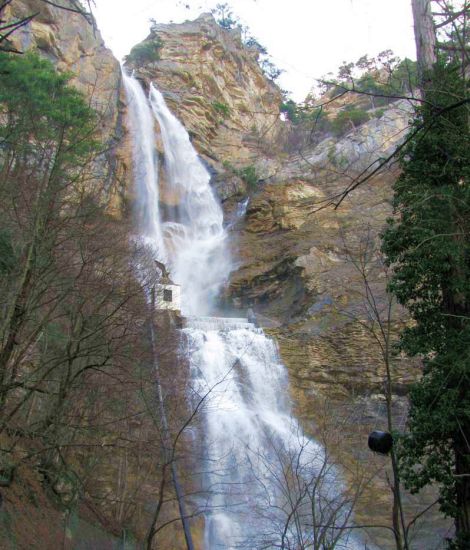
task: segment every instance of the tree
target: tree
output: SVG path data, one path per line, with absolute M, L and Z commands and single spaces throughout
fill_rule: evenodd
M 260 65 L 261 68 L 269 80 L 274 81 L 278 79 L 281 74 L 282 74 L 283 70 L 278 68 L 269 58 L 265 58 L 261 60 Z
M 400 465 L 406 485 L 414 492 L 433 482 L 439 485 L 441 510 L 455 520 L 456 536 L 451 546 L 466 549 L 470 543 L 470 400 L 468 393 L 470 329 L 470 271 L 468 237 L 470 224 L 469 163 L 468 91 L 466 82 L 467 50 L 467 17 L 470 9 L 466 1 L 458 10 L 450 1 L 413 0 L 417 54 L 424 102 L 418 110 L 411 136 L 400 156 L 403 172 L 395 186 L 394 206 L 399 219 L 390 220 L 384 236 L 383 249 L 396 269 L 390 287 L 402 304 L 407 306 L 416 324 L 403 332 L 400 347 L 410 355 L 421 355 L 424 363 L 423 376 L 410 395 L 409 433 L 403 438 L 399 456 Z M 444 35 L 450 40 L 444 43 L 437 40 Z M 432 5 L 441 9 L 432 13 Z
M 340 479 L 341 470 L 328 448 L 337 446 L 341 437 L 342 422 L 335 419 L 336 426 L 325 420 L 325 424 L 318 427 L 315 442 L 306 438 L 300 431 L 295 421 L 292 422 L 293 436 L 287 441 L 281 441 L 273 434 L 266 434 L 267 444 L 263 451 L 252 449 L 250 456 L 258 502 L 254 512 L 259 519 L 260 528 L 254 541 L 248 541 L 249 548 L 254 544 L 260 548 L 308 549 L 318 550 L 340 548 L 347 548 L 354 528 L 353 521 L 354 509 L 366 486 L 375 473 L 362 471 L 354 465 L 349 468 L 349 474 L 354 480 L 349 487 Z M 321 417 L 330 418 L 326 406 Z
M 101 393 L 102 400 L 94 400 L 95 395 L 109 388 L 106 377 L 112 369 L 114 380 L 120 379 L 135 327 L 142 291 L 129 264 L 124 226 L 120 228 L 107 217 L 104 202 L 104 185 L 96 162 L 102 149 L 95 137 L 100 119 L 79 92 L 68 85 L 68 75 L 58 75 L 50 63 L 33 54 L 15 55 L 0 53 L 0 112 L 0 246 L 5 255 L 1 264 L 0 301 L 0 406 L 1 470 L 33 462 L 53 488 L 64 471 L 69 479 L 84 479 L 91 453 L 85 459 L 70 449 L 97 448 L 103 453 L 110 450 L 94 439 L 99 431 L 96 427 L 100 406 L 110 398 Z
M 397 217 L 388 221 L 388 226 L 383 236 L 383 249 L 395 271 L 389 287 L 400 303 L 407 307 L 415 323 L 402 333 L 400 348 L 407 353 L 422 356 L 424 364 L 423 375 L 411 392 L 408 432 L 402 439 L 399 460 L 403 478 L 407 487 L 416 492 L 434 481 L 440 488 L 440 509 L 455 520 L 456 530 L 455 548 L 467 548 L 470 541 L 470 399 L 468 393 L 470 370 L 470 248 L 469 133 L 468 122 L 469 112 L 466 86 L 458 64 L 441 59 L 426 71 L 425 103 L 419 108 L 411 132 L 411 137 L 401 153 L 402 173 L 394 187 L 394 207 Z
M 225 29 L 230 30 L 236 27 L 238 20 L 234 15 L 229 4 L 225 3 L 218 3 L 215 8 L 210 11 L 215 17 L 217 22 L 221 27 Z
M 432 20 L 431 5 L 430 0 L 412 0 L 412 5 L 414 25 L 414 30 L 418 62 L 421 73 L 432 68 L 436 61 L 436 38 L 433 19 Z
M 147 332 L 148 304 L 145 298 L 156 279 L 140 273 L 137 281 L 135 266 L 142 263 L 140 246 L 129 243 L 127 221 L 110 218 L 106 208 L 108 192 L 99 161 L 103 151 L 95 136 L 99 131 L 99 115 L 90 108 L 85 98 L 68 84 L 68 75 L 57 74 L 51 63 L 33 54 L 16 55 L 0 53 L 0 269 L 0 474 L 5 485 L 11 481 L 13 471 L 20 480 L 23 471 L 32 471 L 67 511 L 85 503 L 104 524 L 133 529 L 143 541 L 148 530 L 160 480 L 165 476 L 164 463 L 170 468 L 161 425 L 152 370 L 152 351 Z M 177 400 L 181 409 L 172 410 L 171 427 L 180 425 L 185 389 L 178 386 Z M 165 508 L 158 531 L 179 517 L 167 521 Z M 173 498 L 167 490 L 162 496 L 167 502 Z
M 356 248 L 347 242 L 343 232 L 342 236 L 345 255 L 359 276 L 362 288 L 358 293 L 359 303 L 359 314 L 345 314 L 361 325 L 369 334 L 373 345 L 378 350 L 384 372 L 383 381 L 383 393 L 385 397 L 387 425 L 388 432 L 392 434 L 395 430 L 393 418 L 393 398 L 395 367 L 393 353 L 393 348 L 397 338 L 397 330 L 394 326 L 396 317 L 396 302 L 392 295 L 386 292 L 384 297 L 380 296 L 377 290 L 377 280 L 382 277 L 388 280 L 390 273 L 385 264 L 383 256 L 377 248 L 376 241 L 368 225 L 365 231 L 361 230 L 362 234 Z M 402 499 L 402 492 L 395 448 L 391 448 L 390 455 L 392 478 L 389 484 L 393 499 L 392 514 L 392 530 L 397 550 L 409 550 L 408 529 L 405 523 L 405 517 Z

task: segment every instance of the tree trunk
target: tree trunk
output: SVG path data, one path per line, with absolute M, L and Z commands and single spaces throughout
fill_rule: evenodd
M 431 11 L 431 5 L 430 0 L 412 0 L 412 7 L 414 23 L 414 30 L 416 46 L 418 67 L 421 77 L 432 68 L 436 61 L 436 36 L 434 24 Z
M 470 431 L 466 425 L 461 427 L 460 433 L 455 438 L 454 444 L 455 458 L 456 492 L 457 509 L 457 514 L 455 523 L 457 535 L 467 542 L 470 538 L 470 469 L 469 458 L 470 452 L 468 439 Z

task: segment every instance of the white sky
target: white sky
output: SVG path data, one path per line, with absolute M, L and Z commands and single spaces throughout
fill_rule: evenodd
M 227 2 L 243 24 L 249 27 L 253 36 L 266 47 L 276 65 L 286 72 L 277 80 L 281 87 L 292 92 L 292 97 L 298 101 L 303 100 L 311 88 L 314 80 L 337 68 L 344 61 L 355 61 L 364 54 L 372 56 L 386 49 L 391 49 L 401 57 L 415 58 L 415 51 L 410 0 L 233 0 Z M 120 60 L 136 44 L 147 36 L 149 28 L 149 19 L 153 18 L 159 23 L 178 22 L 194 19 L 201 13 L 209 10 L 222 0 L 96 0 L 95 16 L 106 43 Z

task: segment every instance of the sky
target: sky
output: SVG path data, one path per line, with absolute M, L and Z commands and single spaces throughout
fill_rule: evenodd
M 278 80 L 280 87 L 291 92 L 291 97 L 297 101 L 303 100 L 310 90 L 315 80 L 331 72 L 335 73 L 343 61 L 355 61 L 365 54 L 373 56 L 386 49 L 391 49 L 402 58 L 407 57 L 416 59 L 411 8 L 411 0 L 233 0 L 227 2 L 243 24 L 249 27 L 252 35 L 266 48 L 277 66 L 285 71 Z M 96 0 L 95 15 L 106 44 L 120 60 L 132 47 L 148 35 L 150 18 L 156 19 L 157 23 L 181 22 L 194 19 L 202 13 L 208 11 L 223 0 Z

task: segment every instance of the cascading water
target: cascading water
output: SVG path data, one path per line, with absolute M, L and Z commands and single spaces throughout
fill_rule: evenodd
M 166 174 L 171 191 L 178 199 L 177 205 L 172 209 L 162 227 L 165 242 L 169 255 L 170 271 L 175 282 L 181 285 L 183 314 L 203 315 L 209 312 L 222 286 L 226 281 L 231 269 L 231 263 L 223 223 L 223 214 L 210 186 L 210 176 L 190 142 L 188 134 L 182 125 L 168 109 L 160 92 L 150 85 L 150 103 L 155 116 L 159 123 L 164 146 Z
M 246 319 L 226 319 L 207 316 L 218 293 L 228 277 L 231 267 L 221 209 L 210 187 L 210 176 L 191 144 L 186 130 L 168 109 L 161 94 L 151 85 L 148 102 L 135 78 L 123 76 L 129 99 L 134 143 L 134 157 L 141 228 L 145 241 L 155 239 L 154 246 L 158 259 L 168 263 L 173 281 L 181 285 L 183 313 L 186 317 L 184 332 L 187 357 L 190 365 L 193 388 L 199 396 L 208 396 L 203 412 L 203 446 L 205 450 L 204 487 L 208 501 L 205 517 L 205 549 L 295 547 L 324 548 L 338 538 L 337 548 L 359 548 L 348 536 L 339 534 L 338 525 L 344 526 L 349 518 L 349 507 L 339 506 L 342 487 L 332 466 L 328 466 L 323 448 L 304 436 L 291 412 L 285 367 L 280 363 L 275 343 Z M 158 200 L 158 167 L 156 162 L 154 124 L 148 104 L 159 124 L 164 146 L 167 183 L 177 201 L 174 207 L 160 214 Z M 323 524 L 329 518 L 329 529 L 312 527 L 312 503 Z
M 155 254 L 161 261 L 166 262 L 166 253 L 163 241 L 159 208 L 158 159 L 155 142 L 154 120 L 147 100 L 140 84 L 136 79 L 127 75 L 123 71 L 122 76 L 129 103 L 129 115 L 130 128 L 134 139 L 132 140 L 134 168 L 134 177 L 136 185 L 136 203 L 141 236 L 146 243 L 155 249 Z

